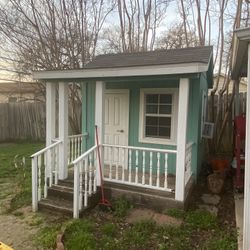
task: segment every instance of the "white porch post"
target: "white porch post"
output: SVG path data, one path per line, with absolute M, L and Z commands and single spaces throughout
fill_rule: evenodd
M 67 163 L 68 155 L 68 84 L 63 82 L 59 82 L 59 117 L 58 121 L 59 129 L 59 138 L 63 143 L 60 144 L 59 151 L 59 179 L 66 179 L 68 175 L 68 161 Z
M 245 250 L 249 250 L 250 248 L 250 236 L 249 238 L 250 230 L 250 42 L 248 45 L 248 55 L 247 76 L 248 80 L 247 89 L 247 95 L 246 116 L 246 128 L 245 149 L 245 174 L 244 193 L 244 212 L 243 239 L 243 249 Z
M 56 126 L 56 122 L 55 118 L 56 114 L 56 83 L 47 82 L 46 85 L 46 146 L 48 146 L 52 143 L 52 139 L 54 139 L 56 135 L 55 136 Z
M 176 186 L 175 199 L 179 201 L 184 201 L 185 189 L 185 162 L 186 144 L 187 122 L 188 109 L 189 95 L 189 79 L 187 78 L 182 78 L 180 79 L 179 88 L 179 94 L 178 113 L 178 117 L 177 138 L 177 149 L 176 170 Z
M 102 144 L 104 141 L 104 122 L 105 104 L 104 93 L 105 87 L 105 83 L 102 81 L 97 81 L 96 84 L 95 103 L 95 125 L 97 125 L 98 134 L 99 138 L 99 144 Z M 100 166 L 98 164 L 96 172 L 97 176 L 97 186 L 100 186 L 101 182 L 99 167 Z M 100 153 L 102 168 L 104 163 L 103 158 L 103 149 L 104 148 L 100 147 Z M 97 161 L 98 163 L 99 164 L 99 161 Z

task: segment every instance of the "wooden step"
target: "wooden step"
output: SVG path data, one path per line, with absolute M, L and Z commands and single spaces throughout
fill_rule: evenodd
M 44 211 L 63 214 L 64 215 L 72 217 L 73 215 L 73 202 L 68 201 L 61 198 L 56 198 L 52 199 L 46 198 L 48 199 L 42 199 L 38 204 L 38 208 L 40 211 Z
M 73 196 L 74 192 L 73 191 L 73 187 L 68 186 L 56 185 L 52 185 L 52 187 L 48 188 L 48 199 L 51 199 L 55 197 L 59 197 L 66 200 L 73 201 Z

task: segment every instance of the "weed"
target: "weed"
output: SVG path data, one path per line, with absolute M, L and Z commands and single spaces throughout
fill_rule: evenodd
M 163 212 L 168 215 L 176 218 L 183 219 L 185 216 L 185 212 L 182 210 L 174 208 L 170 208 L 172 209 L 168 209 L 167 211 Z
M 120 218 L 125 217 L 127 215 L 128 211 L 132 206 L 131 206 L 130 202 L 123 197 L 122 197 L 120 198 L 119 198 L 114 201 L 113 202 L 114 215 Z
M 13 215 L 17 217 L 22 217 L 23 216 L 23 212 L 19 211 L 15 211 L 14 213 L 13 211 Z
M 204 229 L 202 230 L 215 229 L 217 226 L 217 220 L 215 216 L 208 212 L 204 210 L 198 210 L 194 211 L 189 211 L 186 216 L 185 218 L 185 222 L 189 225 L 188 226 L 194 229 Z
M 94 224 L 88 220 L 84 219 L 84 220 L 77 219 L 79 220 L 73 220 L 69 222 L 66 226 L 64 233 L 65 243 L 66 249 L 73 250 L 82 249 L 91 250 L 96 248 L 95 244 L 95 240 L 93 234 L 94 228 Z
M 202 249 L 205 250 L 218 250 L 216 249 L 225 250 L 237 250 L 237 240 L 236 233 L 235 231 L 229 232 L 222 231 L 218 230 L 215 234 L 206 241 Z
M 56 241 L 56 237 L 59 232 L 60 232 L 61 226 L 60 224 L 56 224 L 58 225 L 49 226 L 41 229 L 37 234 L 35 238 L 35 243 L 47 249 L 51 249 L 52 248 L 54 249 Z
M 65 243 L 66 249 L 71 250 L 81 250 L 79 249 L 86 250 L 92 250 L 96 249 L 96 245 L 94 237 L 91 233 L 83 232 L 78 232 L 75 236 L 71 238 Z
M 104 235 L 105 234 L 106 236 L 113 237 L 116 235 L 117 230 L 117 226 L 115 224 L 111 223 L 106 223 L 108 224 L 104 224 L 101 229 Z
M 151 220 L 147 220 L 145 221 L 141 221 L 136 223 L 131 229 L 126 231 L 125 236 L 125 241 L 129 243 L 127 244 L 131 244 L 138 248 L 141 247 L 145 247 L 149 241 L 150 240 L 150 236 L 153 234 L 155 227 L 156 229 L 156 223 Z

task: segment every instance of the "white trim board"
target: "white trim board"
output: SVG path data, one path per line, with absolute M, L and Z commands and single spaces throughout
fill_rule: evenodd
M 117 77 L 143 76 L 167 75 L 178 74 L 198 73 L 202 72 L 206 72 L 208 69 L 208 63 L 184 63 L 182 64 L 156 65 L 146 66 L 108 68 L 82 69 L 74 70 L 63 70 L 41 71 L 37 71 L 33 72 L 33 79 L 39 80 L 52 79 L 72 79 L 81 78 L 85 79 L 92 78 Z

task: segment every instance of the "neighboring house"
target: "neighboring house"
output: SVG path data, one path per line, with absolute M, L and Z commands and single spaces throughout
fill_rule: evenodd
M 243 224 L 244 222 L 243 229 L 243 250 L 250 250 L 250 236 L 249 238 L 250 230 L 250 143 L 250 101 L 248 97 L 250 96 L 250 27 L 246 28 L 235 30 L 234 37 L 233 59 L 232 78 L 233 80 L 240 81 L 240 77 L 247 77 L 247 93 L 246 122 L 245 155 L 245 161 L 244 194 L 244 214 L 243 212 L 244 217 Z
M 196 180 L 201 167 L 203 142 L 201 133 L 203 112 L 208 89 L 212 87 L 213 81 L 213 69 L 212 46 L 202 47 L 134 53 L 103 55 L 98 56 L 83 69 L 71 70 L 40 71 L 32 73 L 35 80 L 43 80 L 46 84 L 47 98 L 46 102 L 47 117 L 46 148 L 32 156 L 33 182 L 33 210 L 37 211 L 38 207 L 49 206 L 55 209 L 51 203 L 52 188 L 57 195 L 63 194 L 60 188 L 72 176 L 67 164 L 73 164 L 74 176 L 72 189 L 73 195 L 73 204 L 65 205 L 65 211 L 72 211 L 75 219 L 88 203 L 101 181 L 97 152 L 99 147 L 101 156 L 100 160 L 106 188 L 114 196 L 121 194 L 131 196 L 135 203 L 152 206 L 161 209 L 168 207 L 184 207 L 192 185 Z M 68 136 L 68 85 L 69 81 L 78 81 L 82 87 L 82 135 Z M 58 132 L 59 137 L 55 140 L 56 130 L 56 90 L 58 86 L 59 97 Z M 100 146 L 96 146 L 95 133 L 95 124 L 97 128 Z M 62 210 L 63 204 L 59 203 L 58 208 Z M 41 170 L 45 166 L 46 171 Z
M 24 102 L 22 101 L 34 102 L 35 100 L 39 100 L 44 99 L 41 94 L 41 92 L 36 83 L 27 83 L 19 82 L 21 83 L 15 82 L 0 82 L 0 103 L 15 102 Z
M 247 83 L 245 79 L 243 78 L 241 78 L 239 84 L 239 92 L 242 93 L 246 92 L 247 90 Z M 225 83 L 226 79 L 227 80 L 225 75 L 221 73 L 219 77 L 219 81 L 218 88 L 216 89 L 220 90 L 224 87 Z M 233 80 L 230 80 L 229 87 L 228 85 L 228 90 L 224 92 L 230 94 L 231 94 L 233 89 Z M 213 84 L 214 82 L 213 88 L 214 88 L 217 81 L 218 75 L 219 74 L 215 74 L 213 77 Z M 211 88 L 209 91 L 209 96 L 212 90 Z

